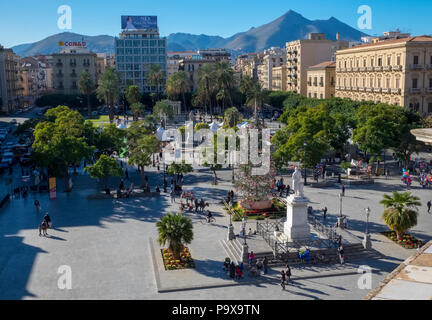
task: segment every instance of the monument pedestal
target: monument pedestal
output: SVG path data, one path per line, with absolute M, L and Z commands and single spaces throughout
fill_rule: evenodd
M 307 209 L 309 202 L 307 198 L 291 195 L 287 200 L 287 220 L 284 225 L 284 232 L 287 237 L 289 242 L 302 240 L 306 240 L 310 238 L 310 227 L 308 223 L 307 214 Z

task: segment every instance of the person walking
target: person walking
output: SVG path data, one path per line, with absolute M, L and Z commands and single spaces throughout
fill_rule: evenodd
M 171 187 L 170 196 L 171 203 L 175 203 L 175 192 L 173 187 Z
M 286 282 L 288 285 L 288 282 L 292 282 L 291 279 L 291 270 L 289 265 L 287 263 L 285 270 L 285 274 L 287 279 Z
M 286 290 L 285 289 L 286 275 L 284 271 L 285 270 L 281 270 L 281 276 L 280 274 L 281 284 L 282 290 Z
M 230 276 L 233 280 L 235 277 L 235 266 L 234 262 L 231 262 L 230 267 Z
M 36 213 L 39 213 L 40 209 L 40 204 L 38 200 L 36 199 L 34 202 L 35 207 L 36 211 Z
M 255 258 L 254 252 L 252 250 L 251 253 L 249 255 L 249 265 L 253 265 L 252 264 Z
M 338 248 L 340 263 L 343 264 L 344 264 L 344 250 L 342 245 Z
M 323 218 L 325 221 L 327 213 L 328 210 L 326 206 L 323 210 Z
M 345 196 L 345 186 L 346 185 L 342 184 L 342 196 Z
M 430 213 L 431 208 L 432 204 L 430 200 L 427 202 L 428 213 Z
M 268 259 L 266 255 L 263 260 L 263 268 L 264 274 L 267 274 L 268 272 Z
M 125 173 L 125 177 L 128 181 L 129 179 L 129 173 L 127 167 L 125 169 L 124 175 Z

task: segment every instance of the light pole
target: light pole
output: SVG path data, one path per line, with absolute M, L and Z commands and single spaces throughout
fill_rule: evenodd
M 371 212 L 371 209 L 369 207 L 365 209 L 366 217 L 366 230 L 364 238 L 362 242 L 363 246 L 366 250 L 370 250 L 372 246 L 369 232 L 368 228 L 370 212 Z
M 230 222 L 228 230 L 228 240 L 234 240 L 236 237 L 234 232 L 234 228 L 232 223 L 233 205 L 233 201 L 231 198 L 229 203 L 230 215 Z
M 244 241 L 242 249 L 242 259 L 244 264 L 248 263 L 249 259 L 248 246 L 246 240 L 246 220 L 244 216 L 242 222 L 242 226 Z
M 343 197 L 342 193 L 339 194 L 340 206 L 340 217 L 342 217 L 342 201 Z

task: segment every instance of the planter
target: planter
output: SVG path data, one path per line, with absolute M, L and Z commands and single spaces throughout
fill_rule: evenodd
M 245 209 L 248 210 L 263 210 L 268 209 L 272 207 L 272 200 L 251 201 L 250 201 L 245 200 L 241 201 L 240 202 L 240 206 Z

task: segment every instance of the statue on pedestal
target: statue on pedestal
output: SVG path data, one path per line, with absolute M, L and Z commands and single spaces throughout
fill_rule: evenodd
M 293 184 L 293 190 L 296 198 L 297 197 L 304 198 L 303 188 L 302 175 L 298 167 L 297 168 L 296 166 L 295 171 L 292 176 Z

